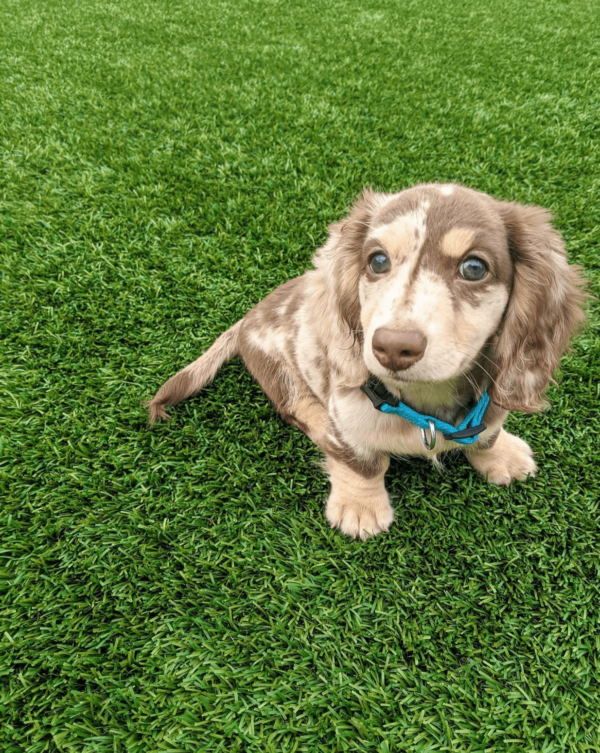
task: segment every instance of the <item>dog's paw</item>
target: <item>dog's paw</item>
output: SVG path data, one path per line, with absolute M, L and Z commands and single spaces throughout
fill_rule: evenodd
M 500 435 L 492 447 L 485 451 L 469 453 L 469 459 L 472 465 L 491 483 L 508 486 L 514 480 L 523 481 L 536 475 L 537 469 L 530 446 L 524 440 L 501 429 Z
M 363 541 L 382 532 L 387 532 L 394 519 L 394 513 L 386 492 L 379 497 L 360 500 L 354 500 L 343 494 L 332 492 L 328 500 L 326 508 L 326 516 L 332 528 L 337 527 L 344 533 L 354 538 L 359 538 Z

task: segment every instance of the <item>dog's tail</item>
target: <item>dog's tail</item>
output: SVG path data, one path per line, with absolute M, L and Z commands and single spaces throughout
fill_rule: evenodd
M 214 379 L 221 366 L 239 353 L 239 334 L 243 318 L 218 337 L 209 349 L 197 359 L 169 379 L 148 403 L 150 425 L 154 424 L 156 420 L 167 420 L 170 416 L 164 411 L 165 407 L 174 405 L 182 400 L 195 394 Z

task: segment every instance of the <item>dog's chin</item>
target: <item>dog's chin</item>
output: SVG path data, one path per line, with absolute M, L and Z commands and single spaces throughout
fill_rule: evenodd
M 421 380 L 413 379 L 405 375 L 400 376 L 397 372 L 394 372 L 383 375 L 376 375 L 379 379 L 400 389 L 407 384 L 415 384 Z
M 468 372 L 473 366 L 475 360 L 471 358 L 463 358 L 459 364 L 454 364 L 454 368 L 450 367 L 434 369 L 433 368 L 419 369 L 421 363 L 402 371 L 393 371 L 381 368 L 376 371 L 372 372 L 378 378 L 395 386 L 399 389 L 406 385 L 428 385 L 437 384 L 439 385 L 453 382 Z
M 420 374 L 413 374 L 402 372 L 393 372 L 385 370 L 388 373 L 378 373 L 372 372 L 376 377 L 388 385 L 396 388 L 399 390 L 406 386 L 431 385 L 437 384 L 442 385 L 453 381 L 460 377 L 463 371 L 446 375 L 438 375 L 424 379 Z
M 452 382 L 469 371 L 475 361 L 468 357 L 463 359 L 453 358 L 448 359 L 446 363 L 433 364 L 421 361 L 405 370 L 393 371 L 384 367 L 373 358 L 365 358 L 365 364 L 371 374 L 388 385 L 400 390 L 408 385 L 414 386 L 423 385 L 442 384 Z
M 401 371 L 392 371 L 383 367 L 379 364 L 375 367 L 367 362 L 365 364 L 370 374 L 388 385 L 401 389 L 403 385 L 427 381 L 432 381 L 420 379 L 418 375 L 410 374 L 411 368 Z

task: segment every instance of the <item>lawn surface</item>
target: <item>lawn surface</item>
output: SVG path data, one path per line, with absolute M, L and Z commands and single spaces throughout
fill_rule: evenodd
M 600 751 L 600 557 L 598 443 L 600 355 L 598 303 L 591 303 L 591 322 L 563 363 L 547 414 L 510 416 L 509 427 L 532 444 L 541 469 L 537 479 L 506 489 L 491 488 L 460 458 L 450 460 L 443 475 L 422 461 L 393 464 L 388 480 L 398 519 L 389 534 L 360 544 L 328 528 L 322 511 L 328 488 L 315 447 L 298 431 L 282 423 L 238 360 L 228 365 L 204 394 L 175 408 L 173 421 L 148 431 L 143 405 L 165 379 L 193 359 L 272 288 L 305 270 L 327 231 L 365 184 L 392 191 L 423 181 L 457 181 L 506 199 L 545 205 L 554 212 L 573 260 L 584 265 L 593 292 L 599 296 L 600 188 L 600 46 L 598 2 L 322 0 L 297 2 L 170 0 L 5 0 L 0 6 L 0 566 L 0 749 L 3 753 L 201 751 Z

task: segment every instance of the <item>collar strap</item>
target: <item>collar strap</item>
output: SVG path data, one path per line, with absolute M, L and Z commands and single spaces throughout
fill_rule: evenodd
M 427 442 L 424 435 L 423 439 L 427 447 L 433 449 L 435 442 L 435 430 L 441 432 L 446 439 L 464 445 L 472 444 L 477 441 L 479 434 L 487 428 L 483 421 L 483 417 L 490 402 L 489 396 L 485 390 L 476 405 L 467 414 L 457 428 L 437 418 L 421 414 L 402 402 L 388 390 L 382 382 L 371 377 L 368 382 L 362 385 L 360 389 L 369 397 L 374 407 L 384 413 L 398 415 L 421 429 L 423 434 L 426 429 L 431 431 L 431 443 Z

